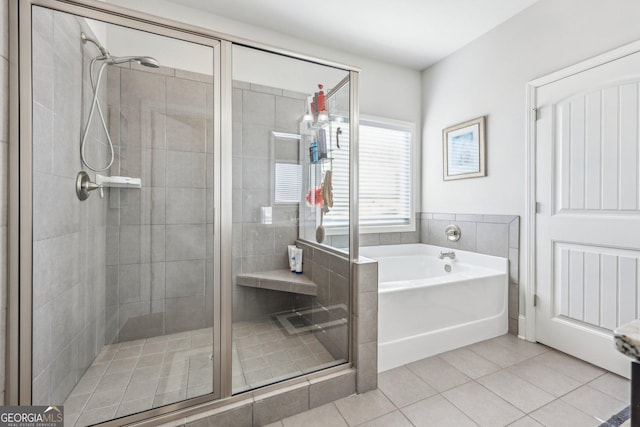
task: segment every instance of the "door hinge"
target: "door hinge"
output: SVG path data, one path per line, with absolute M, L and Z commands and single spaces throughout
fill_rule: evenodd
M 538 298 L 537 294 L 534 294 L 533 297 L 533 306 L 536 307 L 537 307 L 538 303 Z
M 540 213 L 541 209 L 541 204 L 540 202 L 536 202 L 535 205 L 535 213 Z
M 532 111 L 534 121 L 540 120 L 539 119 L 539 109 L 535 108 L 533 108 Z

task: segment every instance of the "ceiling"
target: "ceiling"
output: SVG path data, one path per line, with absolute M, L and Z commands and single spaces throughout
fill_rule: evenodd
M 452 53 L 536 2 L 536 0 L 325 0 L 314 2 L 294 0 L 169 0 L 174 3 L 205 11 L 220 16 L 282 33 L 321 45 L 421 70 Z

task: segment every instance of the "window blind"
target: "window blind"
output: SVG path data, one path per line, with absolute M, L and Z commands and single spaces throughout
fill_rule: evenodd
M 302 166 L 294 163 L 275 163 L 275 204 L 288 203 L 299 203 L 301 195 L 302 171 Z
M 412 142 L 413 134 L 411 126 L 361 119 L 359 131 L 359 203 L 360 224 L 361 228 L 406 225 L 411 223 L 412 201 Z M 348 222 L 348 169 L 349 165 L 348 148 L 349 144 L 348 133 L 348 125 L 344 123 L 332 123 L 332 129 L 340 127 L 342 131 L 340 138 L 341 150 L 334 150 L 333 172 L 334 207 L 325 217 L 325 226 L 346 226 Z M 331 134 L 335 137 L 335 129 Z

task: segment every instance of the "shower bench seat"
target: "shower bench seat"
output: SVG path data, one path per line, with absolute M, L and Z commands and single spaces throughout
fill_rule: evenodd
M 302 274 L 297 274 L 293 273 L 287 269 L 281 269 L 272 271 L 249 273 L 242 273 L 237 275 L 237 284 L 243 286 L 281 291 L 306 295 L 317 296 L 317 285 L 306 276 Z

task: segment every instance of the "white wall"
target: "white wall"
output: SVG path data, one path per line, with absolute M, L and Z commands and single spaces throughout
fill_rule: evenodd
M 232 57 L 233 79 L 297 92 L 311 94 L 317 90 L 317 84 L 324 84 L 326 92 L 334 87 L 349 75 L 347 71 L 317 64 L 290 58 L 240 46 L 233 46 Z
M 106 25 L 106 41 L 105 46 L 112 56 L 150 56 L 158 60 L 161 66 L 211 75 L 213 74 L 213 50 L 206 46 L 175 39 L 115 25 Z
M 636 24 L 640 13 L 640 3 L 636 0 L 541 0 L 531 7 L 423 72 L 423 152 L 422 211 L 497 214 L 515 214 L 524 217 L 526 207 L 525 88 L 528 81 L 630 42 L 640 39 L 640 27 Z M 483 178 L 444 182 L 442 178 L 442 129 L 448 126 L 487 114 L 487 177 Z M 522 296 L 526 285 L 526 268 L 521 268 L 521 314 L 524 308 Z M 521 222 L 520 248 L 526 248 L 526 222 Z M 526 251 L 521 251 L 521 266 L 525 267 Z

